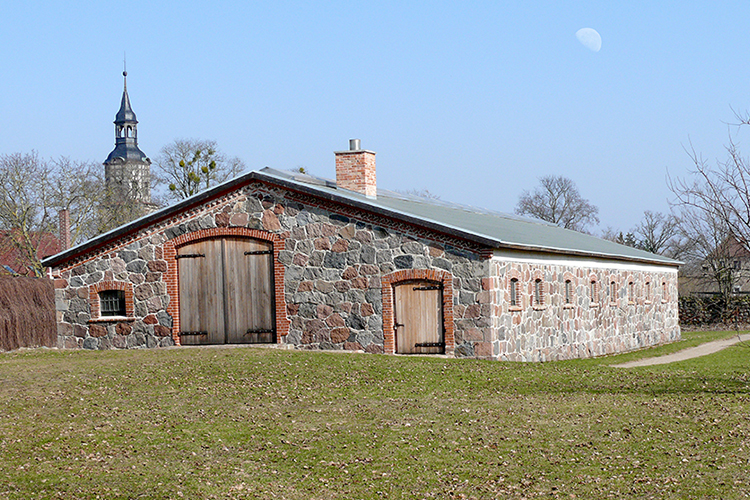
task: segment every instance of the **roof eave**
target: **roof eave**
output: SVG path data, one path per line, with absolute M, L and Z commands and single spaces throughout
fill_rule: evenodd
M 650 259 L 646 257 L 641 258 L 633 256 L 628 256 L 617 254 L 598 252 L 583 251 L 579 250 L 527 245 L 512 244 L 501 242 L 500 241 L 497 250 L 503 249 L 527 251 L 542 253 L 573 255 L 580 257 L 593 258 L 604 258 L 619 261 L 650 264 L 674 267 L 678 267 L 684 264 L 683 262 L 674 260 Z
M 506 249 L 574 255 L 592 258 L 606 258 L 615 260 L 645 263 L 678 267 L 680 262 L 665 262 L 661 260 L 609 254 L 528 245 L 512 244 L 455 227 L 395 210 L 375 205 L 367 198 L 360 199 L 356 196 L 343 196 L 295 181 L 257 171 L 251 171 L 246 174 L 214 187 L 154 213 L 145 216 L 77 246 L 43 260 L 41 264 L 47 267 L 53 267 L 67 260 L 79 257 L 103 247 L 113 240 L 167 220 L 180 211 L 187 210 L 249 184 L 254 181 L 258 181 L 339 204 L 343 204 L 365 211 L 401 220 L 407 223 L 470 242 L 489 250 Z

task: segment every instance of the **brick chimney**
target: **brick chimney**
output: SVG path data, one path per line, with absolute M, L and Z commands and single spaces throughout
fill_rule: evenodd
M 335 151 L 336 161 L 336 181 L 338 187 L 354 191 L 364 195 L 370 198 L 376 198 L 376 173 L 375 152 L 360 149 L 360 139 L 351 139 L 349 142 L 349 151 Z
M 71 247 L 70 222 L 70 215 L 68 209 L 63 209 L 58 212 L 59 222 L 59 235 L 61 246 L 61 251 L 66 250 Z

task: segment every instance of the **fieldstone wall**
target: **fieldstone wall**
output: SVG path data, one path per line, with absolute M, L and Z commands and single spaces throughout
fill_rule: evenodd
M 387 220 L 368 219 L 363 214 L 334 212 L 323 206 L 315 206 L 303 199 L 291 199 L 283 192 L 270 192 L 257 188 L 248 192 L 250 200 L 263 198 L 265 206 L 263 214 L 257 209 L 249 213 L 250 220 L 261 218 L 264 222 L 264 228 L 278 231 L 285 242 L 285 249 L 279 255 L 279 262 L 286 267 L 284 289 L 290 328 L 285 342 L 306 349 L 345 349 L 381 353 L 384 349 L 384 329 L 393 325 L 383 325 L 383 301 L 380 278 L 395 271 L 409 269 L 435 269 L 452 272 L 455 304 L 465 307 L 477 303 L 477 294 L 482 276 L 486 276 L 488 265 L 478 254 L 459 248 L 448 241 L 438 241 L 426 238 L 407 226 L 387 227 Z M 464 338 L 462 326 L 456 325 L 456 343 Z M 272 224 L 264 218 L 273 213 Z
M 165 312 L 170 300 L 163 277 L 167 267 L 162 257 L 162 243 L 167 240 L 163 234 L 159 233 L 138 238 L 121 247 L 101 253 L 68 269 L 62 269 L 55 273 L 55 294 L 58 329 L 58 348 L 112 349 L 169 346 L 174 345 L 171 328 L 173 319 Z M 126 291 L 127 315 L 123 317 L 99 317 L 98 292 L 107 289 L 117 289 Z
M 164 243 L 186 234 L 208 229 L 240 227 L 277 234 L 284 242 L 276 264 L 284 267 L 283 290 L 286 310 L 276 312 L 287 316 L 288 334 L 277 341 L 308 349 L 344 349 L 383 353 L 384 335 L 381 277 L 395 271 L 407 269 L 433 269 L 450 272 L 453 278 L 456 356 L 491 357 L 490 345 L 489 292 L 481 286 L 489 271 L 489 261 L 477 251 L 465 248 L 449 238 L 430 238 L 429 232 L 381 217 L 369 216 L 352 210 L 348 213 L 335 212 L 318 200 L 252 183 L 243 189 L 184 213 L 172 220 L 156 225 L 68 267 L 54 270 L 58 320 L 58 343 L 59 347 L 97 349 L 156 347 L 174 345 L 172 328 L 176 319 L 167 311 L 177 287 L 169 282 Z M 129 302 L 127 318 L 101 318 L 98 313 L 98 291 L 111 288 L 124 289 Z M 180 314 L 173 306 L 173 314 Z
M 384 324 L 383 287 L 396 276 L 420 275 L 400 271 L 425 270 L 451 284 L 446 321 L 452 321 L 453 345 L 445 347 L 449 355 L 487 359 L 534 361 L 599 356 L 679 339 L 676 272 L 657 267 L 587 265 L 563 265 L 553 259 L 548 263 L 524 263 L 524 259 L 492 258 L 487 250 L 405 223 L 259 183 L 253 183 L 147 228 L 54 271 L 59 347 L 96 349 L 160 347 L 174 345 L 179 323 L 175 246 L 203 234 L 242 232 L 262 235 L 276 241 L 276 309 L 278 342 L 304 349 L 359 350 L 375 353 L 392 352 L 392 325 Z M 125 291 L 127 316 L 115 318 L 101 318 L 97 293 L 111 288 Z M 516 277 L 520 285 L 518 306 L 509 306 L 509 278 Z M 572 304 L 565 304 L 565 280 L 571 280 Z M 536 279 L 541 283 L 542 304 L 533 300 Z M 590 282 L 593 278 L 598 284 L 595 301 L 591 297 Z M 615 281 L 615 297 L 610 296 L 610 282 Z
M 696 294 L 680 297 L 679 304 L 680 323 L 685 326 L 692 327 L 703 327 L 718 325 L 730 326 L 734 328 L 743 328 L 750 323 L 750 297 L 746 295 L 735 295 L 730 297 L 728 301 L 718 295 L 701 295 Z
M 493 259 L 491 266 L 491 285 L 493 305 L 492 323 L 496 341 L 493 346 L 493 354 L 500 360 L 523 361 L 542 361 L 591 357 L 628 351 L 678 340 L 680 336 L 677 306 L 677 273 L 671 271 L 626 269 L 547 264 L 529 264 Z M 517 278 L 519 283 L 518 306 L 510 306 L 510 278 Z M 534 282 L 539 279 L 542 302 L 538 304 Z M 570 303 L 566 303 L 565 280 L 570 280 Z M 593 298 L 591 281 L 596 282 Z M 611 295 L 613 281 L 615 294 Z

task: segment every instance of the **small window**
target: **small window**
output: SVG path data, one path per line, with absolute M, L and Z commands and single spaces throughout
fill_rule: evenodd
M 534 283 L 534 306 L 542 306 L 544 303 L 543 293 L 542 286 L 543 284 L 541 279 L 536 279 Z
M 628 284 L 628 300 L 631 304 L 635 302 L 635 294 L 634 283 L 635 282 L 631 281 Z
M 126 316 L 125 292 L 121 290 L 106 290 L 99 293 L 100 303 L 100 312 L 101 316 Z
M 669 298 L 668 295 L 667 287 L 667 283 L 663 281 L 662 286 L 662 302 L 667 302 Z
M 518 299 L 518 278 L 511 278 L 510 283 L 510 307 L 516 307 L 520 305 Z
M 570 280 L 566 280 L 564 284 L 564 296 L 565 304 L 568 305 L 572 304 L 572 281 Z
M 613 281 L 610 284 L 610 299 L 611 303 L 615 304 L 617 299 L 616 294 L 617 292 L 616 287 L 616 283 L 617 282 Z
M 646 282 L 645 285 L 645 300 L 648 302 L 652 301 L 651 300 L 651 284 L 650 282 Z
M 590 285 L 590 299 L 592 303 L 596 303 L 598 302 L 597 297 L 597 281 L 595 280 L 591 280 Z

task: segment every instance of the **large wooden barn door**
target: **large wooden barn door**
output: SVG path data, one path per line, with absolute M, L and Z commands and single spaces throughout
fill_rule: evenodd
M 222 240 L 204 240 L 181 247 L 178 251 L 181 339 L 181 344 L 211 344 L 224 343 L 224 316 L 222 264 Z
M 178 249 L 181 339 L 182 344 L 260 343 L 275 341 L 275 333 L 273 283 L 273 257 L 272 244 L 265 241 L 235 238 L 220 238 L 201 241 L 184 246 Z
M 396 352 L 406 354 L 433 354 L 445 352 L 443 328 L 442 301 L 442 290 L 439 284 L 428 281 L 421 280 L 407 282 L 396 285 L 394 291 L 396 339 Z
M 273 252 L 271 243 L 259 240 L 239 239 L 226 239 L 225 244 L 226 267 L 225 282 L 227 291 L 225 295 L 226 309 L 227 343 L 267 343 L 274 342 L 274 300 L 272 283 L 273 273 Z

